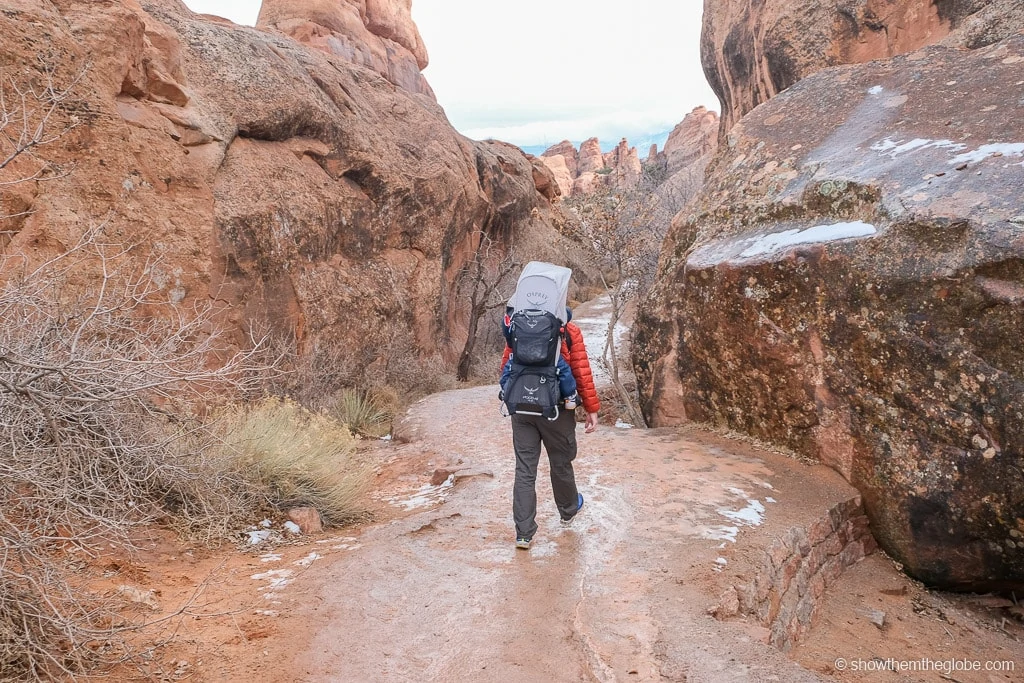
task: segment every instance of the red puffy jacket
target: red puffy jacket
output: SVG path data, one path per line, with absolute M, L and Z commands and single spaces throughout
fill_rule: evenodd
M 561 354 L 569 365 L 577 384 L 577 392 L 584 410 L 588 413 L 597 413 L 600 409 L 600 402 L 594 382 L 587 352 L 582 333 L 579 327 L 570 321 L 564 327 L 566 336 L 570 338 L 571 343 L 567 344 L 566 339 L 562 339 Z M 511 348 L 506 345 L 499 370 L 499 375 L 504 368 L 511 354 Z

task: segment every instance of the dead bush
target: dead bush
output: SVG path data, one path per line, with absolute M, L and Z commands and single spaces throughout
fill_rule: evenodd
M 188 436 L 204 430 L 193 409 L 196 402 L 251 389 L 260 373 L 251 367 L 255 352 L 231 353 L 218 339 L 211 309 L 175 305 L 155 282 L 156 264 L 135 258 L 126 247 L 105 243 L 102 228 L 89 229 L 73 247 L 56 258 L 31 267 L 24 257 L 7 255 L 0 264 L 0 412 L 0 437 L 10 450 L 0 461 L 0 581 L 4 596 L 0 608 L 0 679 L 39 678 L 73 675 L 115 653 L 91 645 L 110 638 L 99 627 L 88 595 L 73 589 L 66 559 L 77 550 L 91 554 L 111 545 L 127 547 L 133 530 L 155 520 L 200 509 L 231 509 L 246 481 L 235 475 L 212 477 L 203 451 L 184 448 Z
M 275 359 L 275 365 L 282 371 L 270 382 L 264 383 L 263 389 L 271 395 L 291 398 L 312 411 L 319 411 L 333 403 L 334 399 L 342 390 L 366 385 L 367 367 L 372 365 L 373 360 L 372 349 L 355 349 L 330 340 L 316 339 L 301 349 L 293 336 L 274 335 L 268 338 L 268 355 Z

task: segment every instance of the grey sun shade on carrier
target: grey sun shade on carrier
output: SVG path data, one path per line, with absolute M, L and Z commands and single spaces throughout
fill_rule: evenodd
M 520 275 L 515 293 L 508 303 L 514 311 L 527 310 L 540 310 L 550 313 L 563 323 L 565 323 L 568 286 L 572 273 L 572 269 L 543 262 L 532 261 L 527 264 Z

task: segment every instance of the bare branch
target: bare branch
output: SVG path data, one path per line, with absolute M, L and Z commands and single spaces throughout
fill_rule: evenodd
M 473 254 L 460 271 L 456 281 L 456 290 L 468 305 L 467 339 L 460 355 L 456 376 L 459 381 L 467 381 L 469 377 L 481 319 L 489 312 L 505 305 L 508 295 L 510 276 L 522 266 L 515 259 L 511 248 L 505 249 L 483 230 L 477 230 L 470 237 L 475 245 Z

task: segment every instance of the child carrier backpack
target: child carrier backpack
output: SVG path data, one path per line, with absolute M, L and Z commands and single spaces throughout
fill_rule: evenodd
M 512 353 L 511 371 L 504 388 L 503 400 L 507 413 L 542 416 L 552 421 L 558 417 L 560 398 L 557 370 L 557 361 L 560 353 L 564 324 L 568 284 L 571 273 L 571 269 L 540 262 L 530 262 L 525 268 L 519 279 L 516 292 L 509 304 L 513 311 L 510 317 L 508 340 Z

